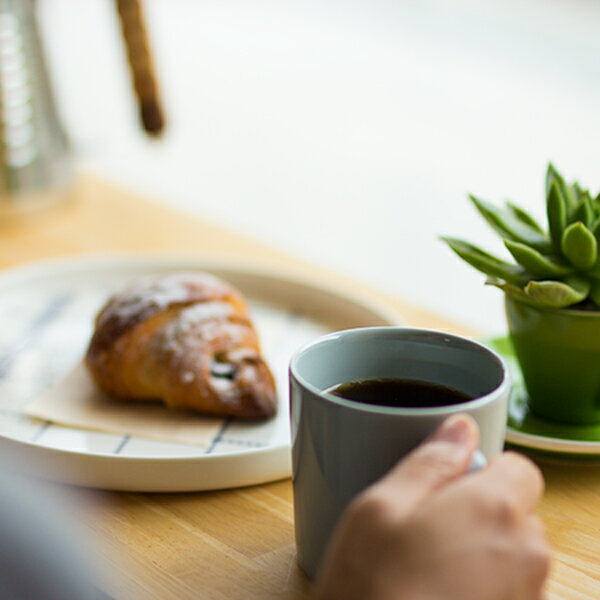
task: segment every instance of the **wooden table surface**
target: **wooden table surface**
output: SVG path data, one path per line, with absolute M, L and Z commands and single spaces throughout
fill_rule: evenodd
M 87 501 L 79 517 L 98 545 L 105 574 L 100 587 L 115 599 L 208 600 L 237 600 L 281 598 L 298 599 L 310 597 L 310 586 L 296 565 L 293 533 L 291 481 L 287 480 L 264 485 L 227 491 L 177 494 L 112 493 L 72 488 L 74 493 Z M 387 297 L 361 285 L 302 262 L 247 237 L 182 214 L 87 175 L 78 179 L 70 202 L 22 220 L 15 219 L 0 221 L 0 267 L 5 267 L 52 256 L 121 251 L 173 251 L 195 256 L 239 259 L 260 266 L 284 269 L 292 274 L 322 276 L 382 300 L 400 312 L 408 324 L 470 334 L 474 333 L 398 299 Z M 600 467 L 590 465 L 542 463 L 547 489 L 540 509 L 555 556 L 548 592 L 548 599 L 600 599 Z

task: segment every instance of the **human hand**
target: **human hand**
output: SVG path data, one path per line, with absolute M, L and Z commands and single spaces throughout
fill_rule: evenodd
M 469 416 L 457 415 L 446 420 L 436 432 L 382 478 L 354 499 L 340 520 L 327 550 L 316 586 L 316 600 L 540 600 L 543 596 L 542 588 L 549 570 L 549 551 L 544 538 L 543 527 L 534 510 L 543 492 L 543 479 L 538 469 L 528 460 L 517 454 L 508 452 L 492 459 L 487 467 L 465 477 L 480 434 L 475 423 Z

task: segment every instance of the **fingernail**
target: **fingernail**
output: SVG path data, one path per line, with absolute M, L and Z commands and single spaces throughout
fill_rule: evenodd
M 454 444 L 461 445 L 468 443 L 474 436 L 477 425 L 472 417 L 464 414 L 457 414 L 447 418 L 433 435 L 432 439 L 438 441 L 442 441 Z

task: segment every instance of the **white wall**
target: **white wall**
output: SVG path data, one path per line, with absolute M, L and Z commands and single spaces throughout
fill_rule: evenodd
M 543 178 L 547 159 L 594 189 L 600 188 L 598 137 L 600 130 L 600 41 L 597 35 L 600 4 L 591 0 L 338 1 L 334 0 L 146 0 L 146 6 L 170 125 L 162 142 L 149 142 L 138 126 L 113 4 L 104 0 L 43 0 L 37 2 L 58 98 L 81 165 L 149 193 L 159 200 L 228 225 L 491 333 L 504 329 L 500 294 L 436 240 L 439 233 L 465 236 L 493 250 L 501 247 L 465 200 L 468 191 L 496 201 L 508 197 L 543 215 Z

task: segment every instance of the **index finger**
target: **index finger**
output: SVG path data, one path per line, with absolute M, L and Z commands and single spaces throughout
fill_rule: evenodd
M 469 476 L 469 483 L 485 489 L 490 493 L 513 500 L 515 508 L 523 515 L 532 513 L 544 494 L 544 481 L 540 470 L 533 462 L 521 455 L 514 452 L 506 452 L 491 459 L 488 466 Z

